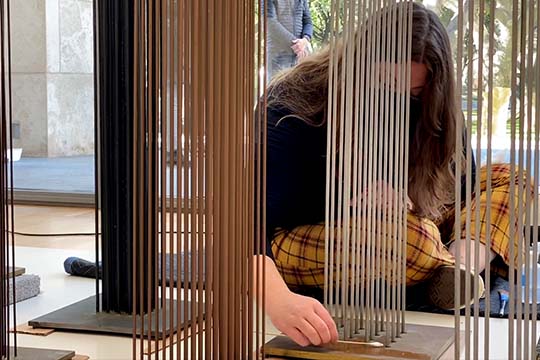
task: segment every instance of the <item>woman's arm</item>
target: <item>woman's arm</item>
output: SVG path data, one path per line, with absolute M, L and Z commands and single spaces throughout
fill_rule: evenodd
M 301 346 L 316 345 L 320 345 L 338 341 L 338 335 L 336 326 L 332 318 L 324 306 L 315 299 L 293 293 L 289 289 L 279 273 L 273 260 L 267 256 L 255 256 L 254 267 L 255 275 L 259 263 L 259 271 L 265 265 L 265 278 L 266 282 L 264 286 L 266 313 L 276 328 Z M 263 287 L 259 286 L 257 295 L 259 300 L 262 299 L 262 291 Z M 259 283 L 263 283 L 262 271 L 259 272 Z

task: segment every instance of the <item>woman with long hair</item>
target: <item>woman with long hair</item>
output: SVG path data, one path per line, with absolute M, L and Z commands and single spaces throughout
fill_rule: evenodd
M 509 237 L 509 184 L 517 179 L 511 179 L 509 167 L 505 165 L 493 165 L 491 180 L 491 203 L 487 204 L 486 182 L 488 177 L 484 169 L 476 171 L 473 155 L 456 148 L 456 130 L 462 127 L 463 116 L 457 96 L 451 48 L 448 36 L 436 14 L 417 3 L 412 4 L 412 52 L 411 56 L 409 153 L 407 186 L 411 205 L 407 219 L 407 286 L 426 282 L 427 297 L 432 304 L 445 309 L 455 308 L 454 279 L 456 246 L 457 240 L 466 238 L 465 225 L 460 235 L 453 232 L 454 215 L 466 216 L 463 204 L 455 204 L 454 183 L 455 154 L 463 154 L 462 163 L 468 159 L 473 163 L 469 176 L 480 176 L 481 190 L 472 200 L 472 224 L 480 227 L 479 273 L 487 267 L 486 256 L 500 268 L 511 263 L 509 247 L 516 244 Z M 274 325 L 300 345 L 323 344 L 337 340 L 337 329 L 329 313 L 318 300 L 301 294 L 324 287 L 326 168 L 327 134 L 328 108 L 330 49 L 327 48 L 306 58 L 295 67 L 279 74 L 269 83 L 267 105 L 267 200 L 266 311 Z M 473 295 L 461 291 L 460 307 L 470 304 Z M 491 227 L 485 223 L 486 206 L 491 206 Z M 474 260 L 474 254 L 461 249 L 462 264 L 469 255 Z M 473 275 L 460 268 L 462 282 Z M 491 249 L 485 246 L 487 233 L 491 236 Z M 335 49 L 340 63 L 342 54 L 339 43 Z M 484 293 L 483 282 L 479 278 L 479 293 Z M 481 218 L 476 218 L 476 206 L 480 207 Z M 400 3 L 407 11 L 409 3 Z

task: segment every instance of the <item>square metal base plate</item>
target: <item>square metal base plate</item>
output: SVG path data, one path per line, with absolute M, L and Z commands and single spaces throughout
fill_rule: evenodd
M 369 360 L 373 359 L 382 360 L 410 359 L 421 360 L 432 360 L 439 359 L 454 342 L 454 329 L 443 327 L 412 325 L 407 325 L 405 333 L 388 347 L 374 347 L 360 343 L 354 343 L 354 341 L 340 342 L 336 344 L 323 347 L 310 346 L 302 347 L 287 337 L 279 336 L 268 342 L 264 347 L 266 356 L 280 357 L 296 359 L 329 360 L 337 359 L 346 360 Z
M 132 314 L 124 314 L 101 312 L 96 314 L 96 297 L 92 296 L 88 298 L 53 312 L 30 321 L 28 324 L 33 327 L 40 328 L 47 328 L 59 330 L 88 332 L 132 336 L 133 328 L 133 318 Z M 177 301 L 174 301 L 172 311 L 173 323 L 170 323 L 170 313 L 169 302 L 167 299 L 166 304 L 166 308 L 161 310 L 166 312 L 165 332 L 164 334 L 162 325 L 163 313 L 158 316 L 157 332 L 156 329 L 156 311 L 152 312 L 152 323 L 151 336 L 161 338 L 169 336 L 171 329 L 175 332 L 183 329 L 185 324 L 191 320 L 190 305 L 188 309 L 187 319 L 181 312 L 180 324 L 176 324 L 177 318 L 176 313 Z M 139 318 L 137 320 L 137 335 L 141 335 L 141 326 Z M 148 314 L 144 316 L 144 325 L 148 323 Z M 145 329 L 144 335 L 148 335 L 148 329 Z
M 15 357 L 14 352 L 14 348 L 10 348 L 10 357 L 15 360 L 70 360 L 75 356 L 75 352 L 73 351 L 54 350 L 30 348 L 18 347 L 17 350 L 17 357 Z

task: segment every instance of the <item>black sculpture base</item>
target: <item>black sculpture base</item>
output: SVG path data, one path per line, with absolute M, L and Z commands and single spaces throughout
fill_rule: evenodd
M 133 332 L 133 314 L 128 314 L 108 313 L 104 312 L 96 313 L 96 296 L 92 296 L 88 298 L 53 312 L 30 321 L 29 325 L 36 328 L 46 328 L 58 330 L 73 331 L 132 336 Z M 163 327 L 162 322 L 163 316 L 163 312 L 159 315 L 156 323 L 156 311 L 152 312 L 152 328 L 150 332 L 151 337 L 160 339 L 171 335 L 171 330 L 175 332 L 183 330 L 184 326 L 191 320 L 190 306 L 188 306 L 187 318 L 181 312 L 180 324 L 177 324 L 177 301 L 173 301 L 173 323 L 170 323 L 170 316 L 169 299 L 166 302 L 166 308 L 161 310 L 166 312 L 165 333 L 163 333 Z M 141 326 L 139 318 L 137 320 L 137 335 L 141 335 Z M 149 314 L 144 316 L 144 326 L 148 323 Z M 143 335 L 148 336 L 149 331 L 145 327 Z
M 17 354 L 16 358 L 14 348 L 10 348 L 10 357 L 15 360 L 71 360 L 75 355 L 74 351 L 53 350 L 18 347 L 17 350 Z

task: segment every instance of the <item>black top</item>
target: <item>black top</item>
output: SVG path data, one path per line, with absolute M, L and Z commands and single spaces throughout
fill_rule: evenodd
M 295 117 L 282 118 L 291 114 L 286 111 L 273 108 L 269 108 L 267 112 L 267 158 L 266 221 L 267 235 L 266 254 L 272 258 L 271 240 L 277 228 L 291 229 L 301 225 L 321 223 L 325 220 L 327 132 L 327 126 L 315 127 Z M 476 170 L 472 153 L 472 170 L 473 182 Z M 462 199 L 464 196 L 465 186 L 462 190 Z M 465 177 L 461 180 L 464 185 Z

